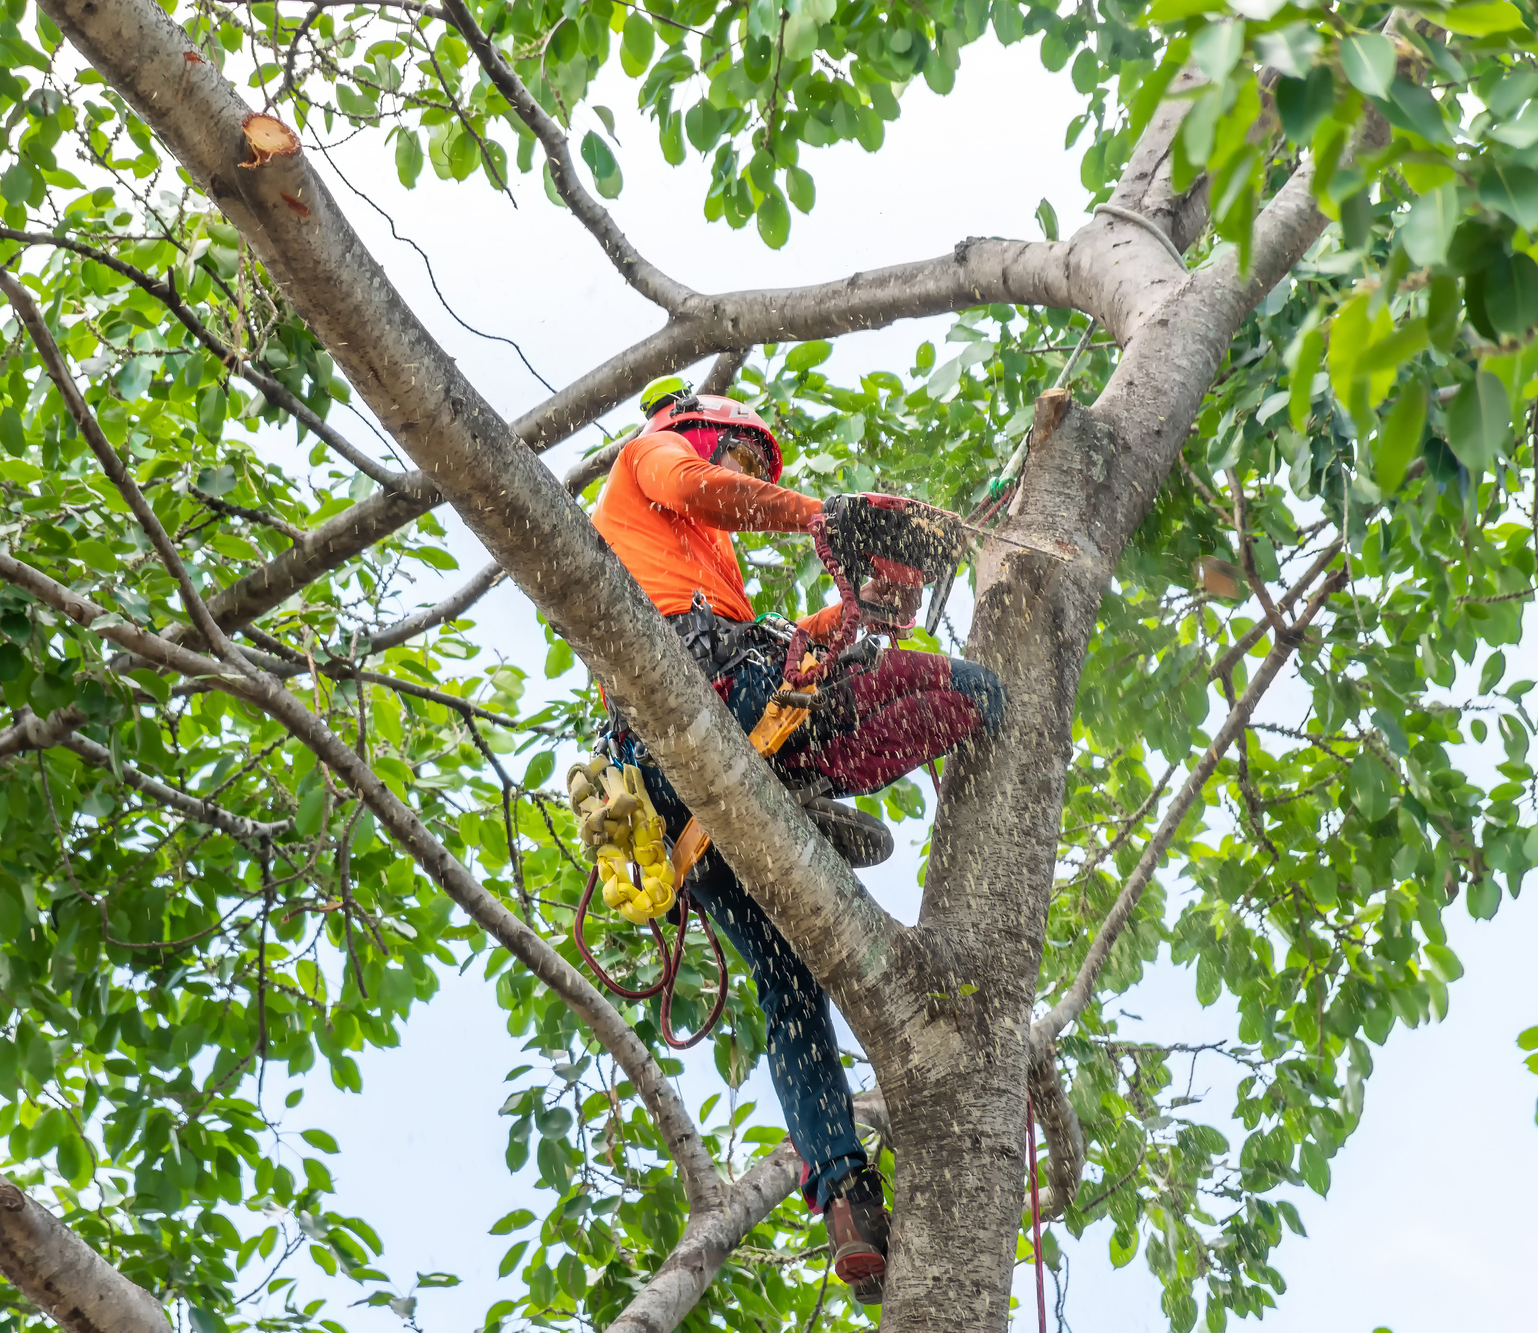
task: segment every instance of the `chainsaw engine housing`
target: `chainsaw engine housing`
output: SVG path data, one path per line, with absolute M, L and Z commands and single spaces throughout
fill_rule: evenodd
M 898 608 L 871 603 L 859 595 L 865 582 L 876 575 L 909 586 L 937 585 L 932 596 L 927 626 L 932 634 L 956 570 L 967 548 L 968 534 L 959 516 L 919 501 L 884 494 L 868 493 L 834 496 L 824 503 L 829 547 L 847 574 L 862 610 L 897 624 L 902 617 Z

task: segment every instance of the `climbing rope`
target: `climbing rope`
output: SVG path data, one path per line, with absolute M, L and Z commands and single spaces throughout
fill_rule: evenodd
M 598 963 L 584 937 L 583 926 L 599 876 L 599 866 L 591 871 L 577 910 L 573 928 L 574 943 L 587 965 L 606 988 L 626 999 L 641 1000 L 660 994 L 660 1030 L 666 1044 L 674 1050 L 686 1050 L 698 1043 L 712 1030 L 724 1010 L 729 986 L 729 974 L 724 954 L 705 914 L 686 889 L 676 896 L 679 920 L 674 943 L 670 949 L 655 917 L 647 920 L 662 964 L 660 975 L 652 985 L 640 989 L 628 988 L 617 981 Z M 682 964 L 691 910 L 697 912 L 705 935 L 713 951 L 717 972 L 716 999 L 707 1019 L 691 1037 L 683 1038 L 674 1033 L 671 1022 L 676 983 Z
M 1036 1276 L 1040 1333 L 1046 1333 L 1046 1308 L 1042 1259 L 1039 1192 L 1033 1102 L 1028 1091 L 1027 1096 L 1027 1129 L 1033 1235 L 1033 1254 Z

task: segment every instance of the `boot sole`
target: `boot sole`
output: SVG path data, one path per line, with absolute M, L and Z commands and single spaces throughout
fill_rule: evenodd
M 883 1278 L 886 1270 L 886 1260 L 880 1253 L 872 1248 L 860 1247 L 846 1247 L 834 1256 L 834 1272 L 842 1280 L 852 1286 Z

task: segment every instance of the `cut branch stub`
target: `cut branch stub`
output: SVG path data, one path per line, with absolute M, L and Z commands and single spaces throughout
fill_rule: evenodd
M 297 134 L 278 118 L 262 113 L 250 113 L 243 118 L 242 127 L 253 160 L 238 164 L 247 169 L 258 169 L 274 158 L 292 157 L 300 154 L 303 148 Z

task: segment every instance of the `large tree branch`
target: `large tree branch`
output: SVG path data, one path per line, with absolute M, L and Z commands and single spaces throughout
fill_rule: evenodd
M 78 705 L 70 704 L 56 710 L 45 719 L 39 717 L 29 708 L 22 709 L 12 726 L 0 732 L 0 760 L 23 752 L 49 748 L 60 743 L 76 729 L 87 724 L 89 720 Z
M 1254 710 L 1302 639 L 1303 633 L 1331 594 L 1345 581 L 1345 571 L 1337 571 L 1318 589 L 1284 636 L 1280 635 L 1167 810 L 1158 828 L 1146 843 L 1137 864 L 1100 927 L 1073 982 L 1050 1011 L 1031 1026 L 1032 1054 L 1040 1060 L 1063 1030 L 1089 1003 L 1096 981 L 1112 949 L 1179 828 L 1231 744 L 1243 735 Z
M 165 1310 L 153 1295 L 126 1278 L 61 1221 L 0 1173 L 0 1271 L 33 1303 L 69 1333 L 167 1333 L 168 1323 Z
M 719 1176 L 680 1097 L 629 1025 L 600 992 L 553 948 L 488 891 L 429 831 L 412 809 L 399 799 L 354 751 L 272 675 L 213 660 L 123 620 L 10 555 L 0 554 L 0 577 L 104 639 L 167 670 L 211 680 L 217 687 L 272 716 L 353 789 L 379 822 L 452 900 L 570 1006 L 618 1062 L 643 1098 L 674 1161 L 693 1208 L 714 1208 L 723 1197 Z
M 605 209 L 581 184 L 564 130 L 529 91 L 503 55 L 476 22 L 464 0 L 443 0 L 444 13 L 465 39 L 492 83 L 543 145 L 556 192 L 597 241 L 626 282 L 651 301 L 671 313 L 694 293 L 642 257 Z
M 968 238 L 947 255 L 856 274 L 831 282 L 796 288 L 752 290 L 690 297 L 667 325 L 582 376 L 513 423 L 513 431 L 532 448 L 541 448 L 571 433 L 642 388 L 650 379 L 725 349 L 766 342 L 804 341 L 886 326 L 901 319 L 944 313 L 990 302 L 1083 308 L 1083 296 L 1069 283 L 1068 244 Z
M 207 62 L 186 63 L 187 36 L 148 0 L 102 6 L 91 0 L 43 0 L 50 17 L 160 135 L 238 227 L 388 431 L 435 481 L 471 528 L 599 677 L 658 757 L 676 789 L 776 924 L 830 989 L 858 1030 L 882 1022 L 881 982 L 891 978 L 897 924 L 878 906 L 763 763 L 683 647 L 564 490 L 476 391 L 411 312 L 309 167 L 295 138 L 290 152 L 253 163 L 242 127 L 250 115 L 230 84 Z M 979 242 L 928 276 L 897 287 L 892 272 L 850 280 L 843 300 L 806 303 L 805 291 L 747 304 L 777 326 L 798 318 L 860 322 L 873 303 L 893 317 L 928 299 L 989 300 L 957 285 L 991 269 L 994 280 L 1014 275 L 1031 291 L 1004 299 L 1037 299 L 1046 292 L 1054 247 Z M 737 330 L 688 355 L 783 335 Z

